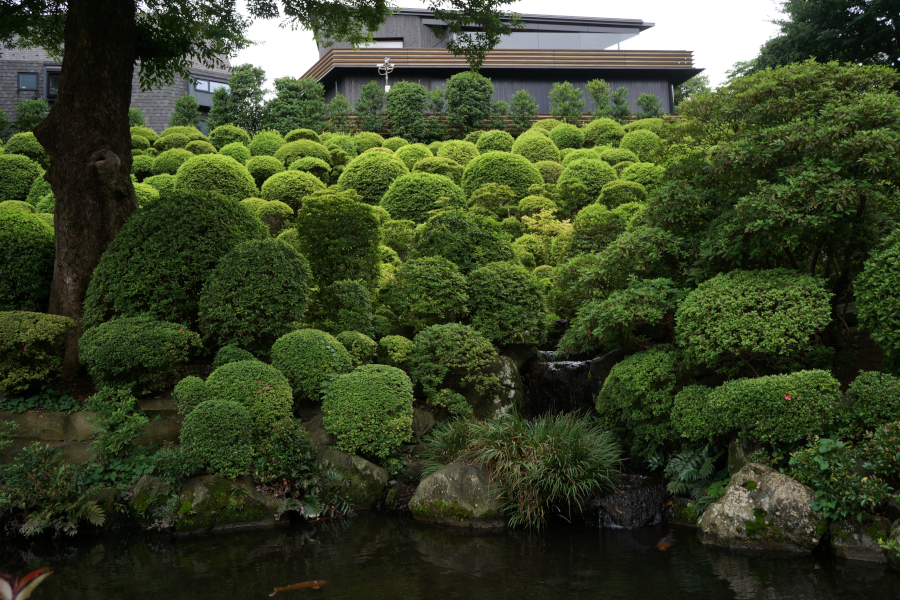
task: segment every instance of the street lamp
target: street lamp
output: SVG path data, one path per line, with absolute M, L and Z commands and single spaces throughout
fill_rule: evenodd
M 385 79 L 385 89 L 384 87 L 386 93 L 390 91 L 389 79 L 389 75 L 394 69 L 394 65 L 391 64 L 389 57 L 386 57 L 383 64 L 377 64 L 378 71 L 379 75 L 384 75 Z

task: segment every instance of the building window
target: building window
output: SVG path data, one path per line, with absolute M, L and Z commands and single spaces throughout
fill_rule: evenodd
M 229 84 L 219 82 L 209 81 L 209 88 L 210 94 L 221 88 L 228 90 L 230 90 Z
M 220 82 L 203 79 L 199 79 L 195 81 L 194 88 L 197 92 L 212 93 L 218 89 L 221 88 L 230 89 L 227 83 Z
M 18 73 L 18 85 L 17 89 L 20 91 L 38 91 L 38 73 Z
M 54 99 L 58 96 L 60 77 L 60 71 L 48 71 L 46 78 L 46 96 L 47 100 Z
M 367 48 L 402 48 L 404 47 L 402 38 L 395 38 L 393 39 L 375 39 L 364 46 Z
M 206 80 L 197 80 L 195 83 L 195 90 L 203 92 L 209 92 L 209 86 L 210 82 Z

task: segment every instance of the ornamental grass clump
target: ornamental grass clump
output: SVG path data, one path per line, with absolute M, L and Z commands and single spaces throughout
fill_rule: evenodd
M 209 398 L 238 403 L 247 409 L 250 419 L 245 423 L 245 427 L 250 427 L 255 435 L 260 436 L 269 431 L 276 423 L 290 418 L 293 410 L 292 389 L 287 379 L 277 368 L 257 360 L 247 360 L 224 364 L 212 372 L 205 382 Z
M 38 383 L 50 380 L 57 376 L 61 370 L 63 353 L 66 339 L 75 326 L 74 320 L 61 316 L 15 310 L 0 313 L 0 389 L 10 393 L 21 392 Z
M 186 416 L 180 435 L 180 440 L 183 450 L 210 470 L 214 474 L 227 479 L 234 479 L 249 472 L 253 455 L 252 441 L 248 425 L 251 419 L 247 408 L 236 402 L 218 399 L 212 399 L 200 403 Z
M 323 384 L 331 382 L 334 377 L 352 371 L 353 358 L 340 342 L 328 333 L 313 329 L 301 329 L 287 334 L 278 339 L 273 346 L 271 352 L 272 364 L 286 376 L 297 398 L 303 398 L 316 401 L 320 401 Z

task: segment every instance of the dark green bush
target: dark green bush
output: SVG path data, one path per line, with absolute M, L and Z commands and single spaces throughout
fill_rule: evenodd
M 852 435 L 858 438 L 864 431 L 870 431 L 877 427 L 891 422 L 900 421 L 900 378 L 889 374 L 871 371 L 861 371 L 851 384 L 847 392 L 846 396 L 850 403 L 849 407 L 843 411 L 846 415 L 847 424 L 843 427 L 845 435 Z
M 450 159 L 465 168 L 473 159 L 479 155 L 479 151 L 474 143 L 462 140 L 449 140 L 442 144 L 436 154 L 437 157 L 446 158 Z
M 43 308 L 46 304 L 50 291 L 56 248 L 53 228 L 36 215 L 23 211 L 0 210 L 0 310 L 33 310 Z
M 253 454 L 249 427 L 250 415 L 245 407 L 235 402 L 218 399 L 212 399 L 200 403 L 186 416 L 180 435 L 181 447 L 196 460 L 207 466 L 213 474 L 230 479 L 236 478 L 249 472 Z
M 542 343 L 546 335 L 547 310 L 543 286 L 538 282 L 521 266 L 506 262 L 496 262 L 474 270 L 469 275 L 469 305 L 472 314 L 471 325 L 499 348 L 519 343 L 536 346 Z
M 79 359 L 98 386 L 133 389 L 138 393 L 147 393 L 161 390 L 170 384 L 170 379 L 202 348 L 199 335 L 187 329 L 184 325 L 165 321 L 159 321 L 147 316 L 120 317 L 87 329 L 79 340 Z
M 359 154 L 361 154 L 367 150 L 374 147 L 381 147 L 385 139 L 380 134 L 369 131 L 362 131 L 353 135 L 353 140 L 357 148 Z
M 450 125 L 461 132 L 470 133 L 474 128 L 483 126 L 490 117 L 492 110 L 492 99 L 494 88 L 490 79 L 472 70 L 462 72 L 452 75 L 447 81 L 445 91 L 447 106 L 447 118 Z
M 428 89 L 417 83 L 405 81 L 401 81 L 392 85 L 386 96 L 386 104 L 385 117 L 387 128 L 391 136 L 400 137 L 414 143 L 424 141 L 427 133 L 425 109 L 428 101 Z
M 6 153 L 1 153 L 0 158 L 0 200 L 24 200 L 28 198 L 30 189 L 36 180 L 43 175 L 43 169 L 40 164 L 25 156 Z
M 184 149 L 191 140 L 187 135 L 176 133 L 166 135 L 162 136 L 154 143 L 153 147 L 161 153 L 174 149 Z
M 442 257 L 427 257 L 408 261 L 397 269 L 394 282 L 383 291 L 385 302 L 398 317 L 401 323 L 411 326 L 417 331 L 429 326 L 458 320 L 468 313 L 467 304 L 468 299 L 466 278 L 460 273 L 456 265 Z
M 563 165 L 557 162 L 551 161 L 540 161 L 534 164 L 535 168 L 538 170 L 544 182 L 548 184 L 556 184 L 560 175 L 564 169 Z
M 373 362 L 377 352 L 378 344 L 370 337 L 358 331 L 344 331 L 335 337 L 345 348 L 351 355 L 353 359 L 353 363 L 355 367 Z
M 499 152 L 491 152 L 475 157 L 466 167 L 463 178 L 462 188 L 468 197 L 476 190 L 486 183 L 494 183 L 508 186 L 513 189 L 520 198 L 526 196 L 531 185 L 544 183 L 540 173 L 527 159 L 519 155 Z
M 321 137 L 313 129 L 305 128 L 298 128 L 290 131 L 284 136 L 285 142 L 290 143 L 301 140 L 309 140 L 317 143 L 321 143 Z
M 231 157 L 213 154 L 195 156 L 185 161 L 178 169 L 176 176 L 176 190 L 187 193 L 192 192 L 208 193 L 213 192 L 237 200 L 258 195 L 258 191 L 253 178 L 246 168 Z
M 274 156 L 277 151 L 285 144 L 285 140 L 277 130 L 264 130 L 256 133 L 253 137 L 248 146 L 252 156 Z
M 884 349 L 887 363 L 892 367 L 896 366 L 900 357 L 900 229 L 896 229 L 884 239 L 879 249 L 875 250 L 865 262 L 863 270 L 856 279 L 854 287 L 860 327 L 869 332 L 872 339 Z
M 347 374 L 340 376 L 328 388 L 322 401 L 323 423 L 326 431 L 335 435 L 337 449 L 355 454 L 359 453 L 386 458 L 412 437 L 413 387 L 408 376 L 402 370 L 386 365 L 364 365 Z
M 262 185 L 260 196 L 267 201 L 279 201 L 289 205 L 294 212 L 300 211 L 305 199 L 315 192 L 326 188 L 325 184 L 313 174 L 305 171 L 297 170 L 288 170 L 273 174 Z
M 137 178 L 140 183 L 145 179 L 153 175 L 153 167 L 155 160 L 153 157 L 142 155 L 133 157 L 131 171 Z
M 452 388 L 456 391 L 471 390 L 484 394 L 499 392 L 499 378 L 492 371 L 499 357 L 496 350 L 486 338 L 473 328 L 462 324 L 451 323 L 431 326 L 418 333 L 414 339 L 414 351 L 409 359 L 410 373 L 413 381 L 421 386 L 428 396 L 437 395 L 443 388 Z
M 256 210 L 257 214 L 273 236 L 277 236 L 282 231 L 287 228 L 288 224 L 293 218 L 294 212 L 290 206 L 280 201 L 267 201 Z
M 318 158 L 330 164 L 331 159 L 331 155 L 327 148 L 318 142 L 307 139 L 298 139 L 298 140 L 286 143 L 277 150 L 274 156 L 277 159 L 281 160 L 285 167 L 289 167 L 290 164 L 301 158 L 310 157 Z
M 584 132 L 576 126 L 568 123 L 563 123 L 553 128 L 550 133 L 550 138 L 559 149 L 571 148 L 576 149 L 581 148 L 584 143 Z
M 188 143 L 185 147 L 185 149 L 195 155 L 208 154 L 216 154 L 217 152 L 216 148 L 208 142 L 203 140 L 196 140 Z
M 415 237 L 409 253 L 409 258 L 418 258 L 430 256 L 442 256 L 457 265 L 462 273 L 467 273 L 477 267 L 494 262 L 515 260 L 511 244 L 496 223 L 462 211 L 445 211 L 428 220 L 425 224 L 416 229 Z
M 201 403 L 210 399 L 206 386 L 204 381 L 198 377 L 194 376 L 188 376 L 177 383 L 173 390 L 172 395 L 177 407 L 178 413 L 184 416 L 188 414 Z
M 60 372 L 65 341 L 68 335 L 75 326 L 75 322 L 71 319 L 62 316 L 16 310 L 17 311 L 0 312 L 0 389 L 10 393 L 27 390 L 31 385 L 53 379 Z
M 234 143 L 239 143 L 245 146 L 249 145 L 251 141 L 250 135 L 243 128 L 230 124 L 226 124 L 217 127 L 211 131 L 208 137 L 209 142 L 214 146 L 216 150 L 220 151 L 227 145 Z
M 380 363 L 405 369 L 408 368 L 408 362 L 415 349 L 415 346 L 413 341 L 405 337 L 397 335 L 390 335 L 382 338 L 378 343 L 378 359 Z
M 505 131 L 499 130 L 484 131 L 476 143 L 476 147 L 481 154 L 493 151 L 511 152 L 513 144 L 515 140 L 510 134 Z
M 170 198 L 162 198 L 150 207 L 131 216 L 103 255 L 92 276 L 84 306 L 84 327 L 93 327 L 117 315 L 128 316 L 147 313 L 157 318 L 184 322 L 191 328 L 197 321 L 199 299 L 202 285 L 219 260 L 241 241 L 267 238 L 269 233 L 261 221 L 240 203 L 220 196 L 193 192 L 189 195 L 175 194 Z
M 402 175 L 393 181 L 381 200 L 380 205 L 388 211 L 393 219 L 402 220 L 411 220 L 417 223 L 428 221 L 429 212 L 435 210 L 442 197 L 448 199 L 445 208 L 456 209 L 464 209 L 468 206 L 462 189 L 451 180 L 445 176 L 428 173 L 411 173 Z
M 40 216 L 42 214 L 49 214 L 51 217 L 55 209 L 55 198 L 52 193 L 46 195 L 38 201 L 38 202 L 34 207 L 34 212 Z M 49 219 L 46 223 L 52 227 L 54 226 L 53 219 Z
M 250 415 L 251 422 L 244 425 L 251 425 L 255 436 L 265 435 L 277 422 L 289 419 L 293 412 L 292 389 L 287 378 L 277 367 L 255 360 L 247 360 L 227 363 L 217 368 L 206 380 L 206 386 L 210 398 L 235 402 L 244 406 Z
M 619 143 L 620 148 L 631 151 L 643 162 L 652 162 L 657 152 L 661 147 L 661 141 L 658 135 L 647 129 L 637 129 L 626 133 Z
M 583 127 L 584 139 L 584 148 L 591 148 L 597 146 L 606 146 L 617 147 L 625 134 L 623 127 L 615 120 L 608 118 L 601 118 L 592 121 Z
M 445 176 L 451 179 L 456 185 L 461 185 L 463 177 L 464 168 L 452 159 L 437 156 L 423 159 L 419 161 L 412 167 L 411 171 L 415 173 L 419 172 L 436 174 Z
M 603 186 L 599 197 L 597 201 L 609 208 L 612 209 L 624 204 L 636 202 L 645 202 L 647 197 L 647 190 L 642 184 L 632 181 L 618 179 L 610 182 Z
M 245 165 L 255 182 L 258 188 L 262 188 L 263 184 L 272 176 L 285 170 L 283 163 L 272 156 L 264 155 L 254 156 L 247 160 Z
M 620 175 L 623 180 L 639 183 L 650 189 L 664 182 L 664 178 L 665 172 L 663 167 L 650 163 L 638 162 L 630 165 L 623 169 Z
M 617 179 L 616 171 L 608 164 L 599 160 L 582 159 L 571 162 L 564 170 L 557 181 L 558 193 L 559 197 L 558 202 L 565 214 L 576 214 L 582 208 L 596 201 L 602 190 L 603 186 Z
M 414 238 L 415 232 L 415 222 L 408 220 L 388 220 L 382 225 L 381 230 L 384 244 L 398 253 L 401 257 L 405 257 Z
M 52 194 L 52 189 L 50 183 L 42 176 L 37 176 L 30 185 L 25 201 L 35 206 L 36 206 L 40 199 L 48 194 Z M 6 176 L 0 175 L 0 181 L 4 180 Z M 0 191 L 0 197 L 4 197 Z M 0 160 L 0 164 L 2 164 L 2 160 Z
M 247 161 L 251 158 L 251 152 L 245 144 L 241 142 L 232 142 L 219 149 L 219 154 L 232 157 L 238 162 L 245 165 Z
M 409 170 L 412 171 L 415 165 L 422 160 L 433 157 L 432 153 L 425 144 L 417 143 L 403 146 L 395 150 L 395 154 L 398 159 L 402 160 Z M 385 145 L 388 145 L 386 140 Z
M 474 213 L 487 217 L 495 219 L 499 217 L 507 216 L 509 209 L 503 207 L 516 206 L 517 202 L 517 197 L 514 191 L 510 187 L 493 183 L 488 183 L 475 190 L 469 198 L 470 210 Z
M 374 335 L 373 314 L 371 295 L 368 290 L 361 282 L 352 280 L 339 280 L 317 290 L 311 301 L 307 321 L 311 323 L 317 328 L 330 332 L 359 331 Z
M 160 152 L 161 153 L 153 159 L 152 173 L 157 175 L 162 174 L 166 174 L 175 175 L 182 164 L 195 156 L 182 148 L 176 148 Z
M 550 161 L 559 162 L 560 158 L 559 154 L 559 150 L 554 142 L 547 136 L 541 135 L 535 132 L 526 132 L 518 137 L 513 145 L 512 154 L 522 156 L 532 163 L 543 161 Z
M 32 132 L 22 132 L 14 135 L 8 140 L 3 148 L 3 153 L 11 155 L 19 155 L 27 157 L 40 165 L 45 169 L 49 168 L 49 156 Z
M 394 180 L 401 176 L 410 173 L 403 161 L 390 154 L 375 152 L 368 152 L 361 155 L 350 162 L 338 178 L 337 185 L 344 190 L 354 189 L 361 197 L 363 202 L 370 204 L 378 204 Z
M 296 397 L 319 401 L 324 383 L 329 383 L 334 377 L 352 371 L 353 357 L 334 337 L 325 332 L 313 329 L 301 329 L 287 334 L 276 341 L 271 350 L 272 364 L 287 377 Z
M 601 203 L 590 204 L 579 211 L 573 223 L 574 231 L 569 248 L 570 253 L 598 253 L 625 231 L 626 224 L 620 215 L 611 211 Z
M 213 367 L 217 368 L 228 363 L 249 360 L 255 360 L 256 358 L 252 353 L 233 345 L 225 345 L 216 352 L 213 362 Z
M 251 240 L 237 245 L 222 258 L 203 286 L 199 306 L 199 327 L 207 346 L 236 345 L 263 357 L 278 338 L 292 330 L 292 323 L 302 320 L 306 310 L 309 294 L 310 269 L 307 260 L 288 244 L 280 240 L 269 238 L 261 240 Z

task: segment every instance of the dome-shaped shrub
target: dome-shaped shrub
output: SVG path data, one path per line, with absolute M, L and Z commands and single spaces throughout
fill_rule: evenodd
M 160 197 L 168 197 L 175 192 L 175 176 L 168 174 L 161 174 L 159 175 L 155 175 L 145 178 L 142 183 L 153 187 L 160 193 Z
M 642 184 L 646 187 L 650 188 L 663 182 L 664 181 L 665 171 L 664 167 L 650 163 L 643 162 L 633 164 L 624 169 L 621 174 L 621 179 Z
M 547 310 L 543 286 L 533 278 L 529 272 L 521 266 L 508 262 L 495 262 L 474 270 L 468 275 L 469 287 L 469 305 L 471 312 L 471 326 L 499 347 L 519 343 L 536 346 L 544 342 L 547 316 Z
M 365 203 L 370 204 L 378 204 L 393 181 L 402 175 L 408 174 L 409 170 L 403 162 L 392 154 L 387 154 L 376 152 L 368 152 L 361 155 L 348 164 L 338 179 L 337 184 L 343 190 L 355 189 Z
M 199 296 L 203 284 L 221 258 L 240 242 L 268 237 L 268 231 L 258 218 L 238 202 L 216 195 L 194 192 L 188 195 L 176 192 L 170 197 L 163 197 L 145 210 L 139 211 L 130 217 L 102 256 L 90 282 L 84 306 L 84 323 L 86 327 L 94 326 L 117 315 L 132 316 L 147 312 L 157 318 L 187 323 L 190 328 L 197 320 Z
M 414 345 L 413 341 L 403 336 L 392 335 L 383 337 L 378 343 L 378 359 L 380 363 L 401 368 L 406 368 L 408 360 L 414 351 Z
M 601 251 L 621 233 L 625 230 L 626 223 L 620 215 L 610 210 L 604 204 L 594 203 L 586 206 L 579 211 L 573 222 L 574 230 L 570 244 L 570 252 L 575 253 L 597 253 Z
M 312 156 L 299 159 L 291 163 L 288 170 L 304 171 L 313 175 L 323 183 L 329 182 L 332 169 L 329 163 L 321 159 Z
M 178 382 L 173 389 L 172 395 L 176 405 L 179 414 L 186 416 L 201 403 L 209 399 L 208 392 L 204 381 L 198 377 L 194 376 L 188 376 Z
M 32 132 L 26 132 L 13 135 L 6 143 L 3 149 L 3 154 L 12 154 L 25 156 L 39 164 L 45 169 L 49 168 L 49 156 Z
M 408 169 L 412 170 L 417 162 L 433 156 L 432 152 L 424 144 L 416 143 L 417 144 L 406 145 L 401 147 L 395 151 L 396 156 L 405 163 Z
M 467 281 L 455 264 L 440 256 L 435 256 L 409 260 L 397 269 L 394 283 L 388 285 L 384 292 L 385 300 L 402 324 L 411 326 L 417 331 L 429 326 L 459 320 L 468 313 Z
M 240 143 L 245 146 L 249 144 L 251 140 L 250 135 L 243 128 L 230 124 L 226 124 L 215 128 L 210 133 L 207 140 L 214 146 L 216 150 L 220 150 L 227 145 L 234 143 Z
M 548 133 L 564 122 L 551 118 L 549 119 L 544 119 L 536 121 L 532 124 L 532 129 L 539 129 Z
M 381 147 L 385 139 L 380 135 L 376 133 L 363 131 L 352 136 L 358 152 L 360 154 L 373 147 Z
M 625 169 L 637 163 L 631 161 L 624 161 L 614 165 L 614 168 L 620 178 Z
M 379 146 L 377 147 L 373 147 L 366 150 L 362 153 L 381 153 L 385 154 L 394 155 L 394 151 L 388 148 Z
M 0 310 L 43 310 L 49 295 L 56 249 L 53 228 L 36 215 L 22 211 L 0 210 Z
M 429 149 L 429 150 L 433 151 L 431 152 L 436 155 L 436 154 L 440 147 L 445 142 L 441 141 L 435 141 L 433 142 L 432 142 L 427 145 Z
M 647 129 L 639 129 L 626 133 L 621 140 L 619 147 L 632 152 L 643 162 L 651 162 L 657 152 L 661 146 L 661 141 L 658 135 Z
M 309 140 L 318 143 L 321 141 L 319 135 L 314 131 L 310 129 L 301 128 L 299 129 L 295 129 L 286 134 L 284 138 L 286 143 L 291 143 L 300 140 Z
M 642 129 L 648 129 L 652 131 L 657 132 L 663 128 L 664 124 L 664 119 L 654 117 L 652 118 L 639 119 L 623 126 L 623 130 L 626 132 Z
M 139 209 L 147 208 L 151 204 L 160 198 L 160 193 L 156 188 L 148 184 L 136 183 L 133 185 Z
M 248 147 L 252 156 L 273 156 L 286 142 L 279 132 L 275 130 L 264 130 L 256 133 L 250 142 Z
M 532 195 L 526 197 L 519 201 L 518 206 L 518 210 L 523 216 L 528 215 L 533 215 L 539 213 L 544 210 L 557 210 L 557 204 L 553 201 L 543 196 L 538 196 Z
M 128 388 L 140 393 L 158 391 L 171 385 L 169 379 L 178 374 L 181 369 L 202 347 L 199 336 L 181 324 L 155 320 L 147 315 L 132 317 L 120 317 L 87 329 L 79 340 L 79 360 L 98 387 Z
M 24 200 L 28 198 L 30 189 L 36 180 L 43 175 L 44 171 L 40 164 L 23 155 L 5 154 L 0 154 L 0 200 Z
M 139 156 L 133 156 L 132 163 L 131 173 L 135 175 L 139 182 L 142 182 L 144 179 L 153 175 L 153 167 L 155 160 L 153 157 L 143 155 Z
M 480 154 L 475 144 L 461 140 L 451 140 L 443 143 L 437 152 L 436 156 L 453 160 L 458 164 L 464 167 L 470 163 L 473 159 Z
M 603 186 L 598 201 L 607 207 L 613 209 L 623 204 L 635 202 L 644 202 L 647 197 L 647 192 L 645 187 L 639 183 L 622 179 L 618 179 L 610 182 Z
M 410 375 L 414 382 L 422 386 L 424 392 L 430 397 L 438 394 L 452 384 L 457 392 L 473 390 L 483 394 L 500 391 L 499 381 L 493 370 L 499 357 L 495 348 L 484 336 L 472 327 L 455 323 L 431 326 L 418 333 L 413 340 L 414 350 L 409 360 Z
M 599 160 L 581 159 L 571 163 L 564 169 L 557 182 L 560 206 L 567 213 L 574 214 L 584 206 L 594 202 L 599 196 L 604 185 L 617 179 L 615 171 L 609 164 Z
M 500 152 L 490 152 L 474 159 L 465 169 L 462 187 L 467 196 L 486 183 L 495 183 L 507 186 L 514 190 L 519 197 L 524 197 L 531 185 L 543 183 L 540 173 L 527 159 L 519 155 Z
M 400 148 L 409 145 L 409 142 L 401 137 L 392 137 L 387 139 L 382 143 L 382 147 L 388 148 L 395 152 Z
M 639 160 L 636 154 L 631 151 L 624 148 L 603 148 L 598 150 L 599 158 L 612 166 L 625 161 L 638 162 Z
M 134 126 L 130 128 L 130 132 L 131 136 L 138 135 L 145 138 L 152 144 L 159 138 L 158 134 L 150 128 L 139 126 Z
M 187 454 L 208 467 L 213 474 L 228 479 L 233 479 L 250 472 L 253 453 L 250 430 L 248 426 L 251 418 L 246 408 L 238 403 L 217 399 L 200 402 L 186 417 L 180 435 L 181 447 Z
M 332 336 L 325 332 L 313 329 L 301 329 L 287 334 L 278 339 L 271 349 L 272 364 L 287 377 L 296 397 L 319 401 L 323 384 L 330 382 L 334 376 L 350 372 L 352 368 L 352 355 Z
M 553 141 L 549 138 L 534 132 L 526 132 L 519 136 L 513 144 L 512 154 L 522 156 L 533 163 L 544 161 L 552 161 L 559 162 L 560 158 L 559 154 L 559 150 Z
M 251 152 L 245 144 L 241 142 L 233 142 L 223 146 L 219 150 L 219 154 L 233 158 L 238 162 L 244 165 L 251 156 Z
M 442 157 L 428 157 L 417 162 L 412 168 L 412 172 L 430 173 L 445 176 L 451 179 L 456 185 L 461 185 L 463 177 L 464 168 L 455 161 L 451 159 Z
M 356 157 L 359 153 L 358 149 L 353 137 L 345 134 L 334 134 L 326 140 L 322 140 L 323 145 L 334 155 L 334 149 L 340 149 L 347 157 L 347 163 L 351 159 Z M 332 164 L 346 164 L 333 162 Z
M 628 202 L 615 207 L 612 211 L 620 216 L 626 222 L 626 231 L 630 230 L 640 221 L 639 217 L 645 212 L 647 206 L 645 203 L 637 202 Z
M 582 148 L 584 141 L 584 134 L 581 129 L 574 125 L 566 123 L 562 123 L 551 130 L 550 134 L 550 138 L 559 149 L 565 149 L 569 148 L 576 149 Z
M 552 161 L 540 161 L 534 164 L 534 165 L 541 175 L 544 183 L 551 184 L 556 184 L 558 179 L 564 168 L 562 164 Z
M 577 160 L 585 159 L 598 160 L 599 158 L 599 150 L 591 148 L 593 149 L 582 149 L 574 150 L 566 154 L 561 160 L 561 164 L 565 167 Z
M 493 183 L 489 183 L 482 186 L 473 192 L 469 199 L 470 211 L 477 214 L 491 218 L 498 218 L 498 216 L 508 216 L 508 207 L 517 205 L 517 197 L 514 191 L 508 186 Z
M 189 141 L 198 140 L 205 140 L 206 138 L 198 128 L 191 126 L 171 126 L 162 131 L 159 137 L 164 137 L 175 134 L 183 135 L 189 139 Z
M 217 152 L 216 148 L 210 143 L 204 140 L 195 140 L 188 143 L 184 149 L 196 155 L 207 154 L 216 154 Z
M 162 136 L 154 143 L 153 147 L 161 153 L 173 149 L 184 149 L 192 140 L 185 135 L 177 133 L 174 133 Z
M 323 190 L 326 186 L 310 172 L 289 170 L 274 174 L 263 184 L 261 191 L 261 198 L 270 201 L 280 201 L 290 206 L 295 212 L 300 209 L 303 199 L 318 190 Z
M 449 199 L 446 208 L 466 209 L 467 205 L 466 199 L 462 189 L 445 176 L 426 173 L 409 173 L 396 178 L 382 198 L 379 204 L 389 212 L 392 218 L 399 220 L 410 220 L 420 223 L 427 221 L 429 217 L 429 211 L 437 209 L 436 203 L 443 197 Z
M 285 167 L 289 167 L 290 164 L 299 159 L 310 156 L 321 159 L 330 164 L 331 156 L 327 148 L 317 142 L 306 139 L 299 139 L 299 140 L 287 143 L 280 148 L 275 154 L 275 158 L 281 160 Z
M 34 207 L 37 214 L 48 214 L 52 215 L 55 209 L 55 196 L 51 193 L 41 198 Z M 53 225 L 52 218 L 49 223 L 52 227 Z
M 374 335 L 373 326 L 373 315 L 371 295 L 366 287 L 359 281 L 345 279 L 332 282 L 318 288 L 310 304 L 310 313 L 306 321 L 323 330 L 332 332 L 349 331 L 359 331 Z M 376 265 L 374 273 L 378 274 L 380 265 Z
M 354 366 L 358 366 L 371 363 L 374 359 L 377 351 L 378 345 L 372 338 L 358 331 L 345 331 L 334 337 L 346 348 L 353 358 Z
M 306 311 L 309 294 L 310 271 L 308 261 L 287 243 L 271 238 L 261 240 L 251 240 L 237 245 L 222 258 L 203 286 L 199 306 L 199 328 L 206 344 L 211 347 L 233 344 L 250 351 L 262 357 L 277 339 L 292 329 L 294 322 L 301 321 Z
M 0 201 L 0 210 L 23 211 L 33 215 L 36 211 L 34 206 L 28 202 L 16 200 L 8 200 L 4 201 Z
M 263 184 L 267 180 L 273 175 L 280 172 L 285 171 L 285 166 L 281 161 L 272 156 L 263 155 L 254 156 L 247 160 L 245 166 L 253 178 L 258 188 L 262 188 Z
M 182 164 L 196 155 L 182 148 L 167 150 L 162 152 L 153 159 L 152 173 L 156 175 L 161 174 L 166 174 L 175 175 Z
M 233 345 L 225 345 L 216 352 L 213 362 L 213 368 L 216 369 L 224 365 L 229 363 L 250 360 L 256 360 L 255 356 L 248 351 Z
M 412 437 L 413 387 L 409 377 L 402 370 L 386 365 L 364 365 L 347 374 L 337 378 L 324 395 L 322 406 L 324 428 L 336 438 L 335 448 L 354 454 L 361 453 L 386 458 Z
M 33 180 L 26 196 L 25 201 L 34 206 L 40 201 L 40 199 L 48 194 L 52 194 L 52 188 L 50 183 L 42 176 L 38 176 Z M 0 175 L 0 180 L 3 180 L 3 175 Z M 0 197 L 4 197 L 0 191 Z
M 146 137 L 138 135 L 132 134 L 131 137 L 131 145 L 132 149 L 145 150 L 149 149 L 151 145 L 150 141 Z
M 515 260 L 511 245 L 506 236 L 499 228 L 496 223 L 469 213 L 451 210 L 440 213 L 416 229 L 415 238 L 409 253 L 410 259 L 431 256 L 441 256 L 456 264 L 463 273 L 491 262 Z M 488 153 L 482 157 L 490 156 L 496 153 Z
M 214 192 L 236 200 L 256 196 L 258 192 L 253 178 L 245 167 L 231 157 L 215 154 L 194 156 L 183 163 L 176 173 L 176 190 L 184 192 L 198 191 L 203 192 Z
M 492 130 L 484 132 L 477 140 L 476 147 L 481 154 L 493 151 L 511 152 L 514 141 L 514 138 L 508 132 L 500 130 Z
M 240 201 L 242 205 L 246 206 L 256 214 L 258 214 L 259 209 L 263 206 L 269 202 L 269 201 L 256 197 L 252 197 L 250 198 L 246 198 Z
M 251 424 L 254 435 L 261 436 L 269 433 L 273 425 L 291 417 L 293 408 L 292 391 L 287 378 L 275 367 L 256 360 L 248 360 L 228 363 L 217 368 L 205 381 L 210 398 L 238 403 L 246 408 L 251 418 Z
M 584 136 L 584 147 L 589 148 L 597 146 L 605 146 L 617 147 L 625 132 L 621 125 L 615 120 L 608 118 L 601 118 L 590 122 L 584 126 L 583 130 Z

